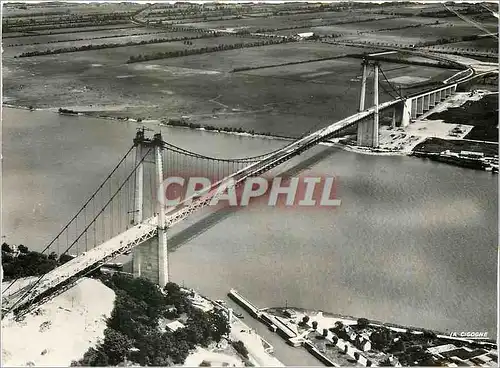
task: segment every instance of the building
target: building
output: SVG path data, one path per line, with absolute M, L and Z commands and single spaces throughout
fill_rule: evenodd
M 166 329 L 172 332 L 174 332 L 179 329 L 184 328 L 186 327 L 180 322 L 178 321 L 174 321 L 167 324 L 165 325 Z
M 298 318 L 297 317 L 297 313 L 293 310 L 289 309 L 287 309 L 284 311 L 284 315 L 289 318 L 294 319 Z
M 460 156 L 464 157 L 477 158 L 481 158 L 485 155 L 483 153 L 467 151 L 461 151 L 460 154 Z
M 370 351 L 372 347 L 371 345 L 371 341 L 359 335 L 358 336 L 356 339 L 354 344 L 359 350 L 364 351 Z
M 314 32 L 307 32 L 303 33 L 298 33 L 293 37 L 299 40 L 303 40 L 312 38 L 315 35 Z

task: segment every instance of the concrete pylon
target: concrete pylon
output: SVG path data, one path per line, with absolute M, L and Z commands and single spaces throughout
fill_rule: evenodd
M 169 281 L 168 256 L 167 241 L 167 229 L 165 225 L 166 215 L 165 213 L 166 209 L 161 200 L 157 197 L 158 213 L 158 234 L 157 238 L 158 254 L 158 284 L 162 289 Z M 163 143 L 161 133 L 156 133 L 153 140 L 155 154 L 156 188 L 161 188 L 164 180 L 163 173 Z
M 133 224 L 137 225 L 141 223 L 143 219 L 143 203 L 144 181 L 144 168 L 143 155 L 145 152 L 144 147 L 145 139 L 143 130 L 139 130 L 136 135 L 134 142 L 136 153 L 135 161 L 136 165 L 135 178 L 134 203 L 134 209 Z M 133 273 L 134 277 L 141 277 L 141 262 L 142 264 L 141 253 L 139 247 L 135 247 L 133 250 Z
M 430 97 L 429 108 L 433 108 L 436 104 L 436 96 L 435 92 L 432 92 L 430 95 Z
M 374 64 L 374 108 L 375 106 L 374 113 L 373 127 L 372 132 L 373 132 L 372 147 L 379 147 L 379 107 L 378 84 L 379 82 L 378 77 L 379 65 L 376 61 Z
M 363 68 L 362 77 L 362 82 L 360 99 L 359 112 L 364 111 L 365 100 L 366 90 L 367 70 L 368 63 L 367 60 L 363 60 L 362 64 Z
M 361 92 L 360 97 L 359 112 L 364 111 L 365 105 L 366 88 L 367 72 L 368 63 L 367 60 L 363 60 L 362 65 L 363 69 L 362 74 L 362 79 Z M 364 137 L 367 132 L 367 121 L 362 121 L 358 123 L 357 130 L 357 144 L 362 146 L 365 139 Z
M 429 110 L 430 102 L 430 95 L 428 94 L 423 96 L 423 109 L 424 111 L 428 111 Z

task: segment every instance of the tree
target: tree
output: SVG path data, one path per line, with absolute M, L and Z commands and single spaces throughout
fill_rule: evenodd
M 5 242 L 3 243 L 1 248 L 2 252 L 8 252 L 8 253 L 12 252 L 12 250 L 10 246 L 6 243 Z
M 370 323 L 368 319 L 364 318 L 360 318 L 357 320 L 357 324 L 360 328 L 364 328 L 368 327 L 369 323 Z
M 424 330 L 423 333 L 424 338 L 426 338 L 428 340 L 433 340 L 437 338 L 437 335 L 432 331 L 428 330 Z
M 232 342 L 232 345 L 236 351 L 240 354 L 246 359 L 248 359 L 248 351 L 243 342 L 239 340 L 238 341 Z
M 116 365 L 123 361 L 125 357 L 127 357 L 129 350 L 133 347 L 131 339 L 123 334 L 111 328 L 107 328 L 104 333 L 105 337 L 101 349 L 105 351 L 108 358 L 109 365 Z
M 89 348 L 89 350 L 85 353 L 83 358 L 77 362 L 72 362 L 72 366 L 86 366 L 108 366 L 109 364 L 108 359 L 106 355 L 102 350 L 93 348 Z
M 63 264 L 73 259 L 74 257 L 68 254 L 64 253 L 59 257 L 59 263 Z
M 309 316 L 304 316 L 302 320 L 303 324 L 307 324 L 308 323 L 310 319 Z
M 315 331 L 316 329 L 317 331 L 318 323 L 317 321 L 313 321 L 312 323 L 312 327 Z
M 323 336 L 326 337 L 328 336 L 328 329 L 324 328 L 323 331 Z
M 388 367 L 392 366 L 392 365 L 389 358 L 388 357 L 384 360 L 379 362 L 378 365 L 382 367 L 383 366 L 388 366 Z
M 29 251 L 29 249 L 25 246 L 22 244 L 21 243 L 18 247 L 19 252 L 27 254 Z
M 228 321 L 222 314 L 214 312 L 209 312 L 208 317 L 209 315 L 209 322 L 212 328 L 211 335 L 212 339 L 219 343 L 223 336 L 229 335 L 230 331 L 230 326 Z

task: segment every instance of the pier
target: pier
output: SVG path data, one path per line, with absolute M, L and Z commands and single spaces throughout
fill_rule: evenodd
M 237 290 L 233 289 L 231 289 L 228 294 L 229 297 L 242 307 L 248 312 L 255 318 L 260 319 L 262 315 L 262 312 L 254 305 L 249 301 L 239 294 Z
M 286 340 L 290 344 L 293 346 L 297 346 L 296 341 L 297 333 L 280 320 L 280 318 L 273 315 L 269 313 L 264 312 L 263 309 L 258 308 L 234 289 L 231 289 L 228 294 L 236 303 L 249 312 L 252 316 L 268 326 L 271 331 L 276 332 Z

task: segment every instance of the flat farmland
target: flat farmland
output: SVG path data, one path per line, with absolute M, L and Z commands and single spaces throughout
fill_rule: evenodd
M 94 13 L 95 14 L 110 14 L 116 12 L 132 12 L 138 10 L 144 6 L 138 3 L 127 3 L 123 2 L 121 3 L 90 3 L 84 5 L 80 4 L 62 3 L 53 5 L 33 4 L 27 5 L 27 9 L 21 9 L 13 4 L 3 5 L 3 13 L 2 17 L 5 18 L 16 16 L 30 17 L 34 14 L 41 13 L 61 12 L 62 15 L 73 14 L 77 14 L 81 15 Z
M 418 18 L 384 18 L 376 20 L 363 22 L 342 24 L 334 25 L 310 27 L 299 29 L 286 30 L 275 32 L 280 35 L 287 35 L 287 36 L 303 32 L 314 32 L 321 35 L 331 35 L 335 34 L 346 35 L 356 35 L 360 32 L 375 32 L 380 29 L 384 29 L 401 27 L 421 24 L 422 25 L 434 23 L 439 19 L 433 18 L 416 17 Z
M 130 36 L 120 36 L 113 38 L 87 39 L 80 41 L 70 41 L 47 44 L 16 46 L 6 48 L 6 53 L 11 54 L 18 55 L 24 52 L 52 50 L 63 48 L 79 47 L 89 45 L 120 44 L 125 44 L 129 42 L 136 42 L 147 41 L 155 39 L 171 39 L 185 37 L 193 37 L 200 36 L 200 33 L 188 32 L 162 32 L 164 33 L 149 34 Z M 195 43 L 193 39 L 193 48 Z M 183 45 L 185 49 L 187 47 Z
M 265 46 L 198 55 L 194 55 L 177 58 L 158 60 L 151 62 L 160 65 L 180 67 L 184 67 L 194 69 L 213 70 L 227 72 L 231 71 L 236 68 L 249 67 L 259 67 L 306 61 L 316 59 L 335 57 L 352 54 L 361 54 L 364 52 L 374 52 L 378 50 L 337 45 L 330 45 L 318 42 L 294 42 L 294 43 Z
M 258 76 L 265 78 L 277 78 L 301 81 L 309 83 L 313 83 L 326 84 L 334 86 L 339 86 L 339 89 L 348 82 L 360 83 L 361 59 L 342 58 L 338 59 L 277 67 L 246 71 L 240 72 L 247 75 Z M 424 82 L 429 82 L 446 79 L 454 74 L 459 70 L 449 70 L 440 68 L 401 64 L 389 62 L 380 62 L 381 67 L 387 77 L 396 87 L 401 86 L 403 91 L 409 90 L 412 93 L 421 89 L 427 89 L 414 85 L 419 85 Z M 380 82 L 386 83 L 382 75 L 380 75 Z M 357 63 L 358 69 L 354 67 Z M 380 91 L 381 95 L 385 91 Z
M 52 55 L 40 56 L 36 58 L 50 58 L 54 60 L 61 58 L 66 61 L 68 58 L 76 63 L 83 63 L 89 66 L 96 63 L 104 65 L 113 64 L 113 65 L 126 63 L 130 56 L 134 56 L 161 52 L 177 51 L 187 49 L 194 49 L 206 47 L 211 47 L 224 44 L 249 43 L 255 42 L 255 39 L 246 37 L 247 38 L 232 36 L 222 36 L 209 38 L 191 40 L 192 45 L 186 45 L 181 41 L 159 43 L 134 46 L 126 46 L 114 48 L 76 52 Z M 7 52 L 5 56 L 14 56 Z M 22 59 L 33 59 L 31 57 Z
M 330 124 L 355 112 L 358 106 L 361 71 L 361 60 L 348 55 L 376 52 L 376 47 L 361 48 L 328 44 L 320 42 L 298 42 L 232 50 L 128 64 L 129 56 L 134 56 L 247 42 L 255 42 L 258 38 L 229 36 L 192 40 L 193 45 L 185 45 L 182 41 L 123 47 L 14 59 L 14 55 L 29 51 L 147 40 L 158 38 L 173 38 L 200 35 L 193 32 L 163 32 L 159 29 L 147 29 L 131 24 L 124 27 L 115 25 L 46 30 L 26 37 L 6 38 L 3 69 L 4 75 L 4 95 L 9 104 L 55 109 L 62 107 L 97 115 L 126 118 L 165 119 L 183 116 L 193 123 L 223 127 L 240 128 L 257 132 L 297 137 L 309 130 Z M 435 18 L 388 19 L 388 15 L 375 14 L 366 9 L 362 11 L 322 12 L 264 17 L 252 17 L 222 21 L 191 23 L 194 28 L 293 28 L 300 25 L 317 32 L 323 28 L 333 33 L 351 32 L 353 37 L 364 37 L 356 32 L 373 32 L 366 35 L 380 39 L 380 29 L 435 22 Z M 381 63 L 388 78 L 401 87 L 403 93 L 411 93 L 425 86 L 453 75 L 455 71 L 436 68 L 400 64 L 396 61 Z M 394 42 L 400 43 L 404 30 L 393 31 Z M 327 22 L 347 22 L 332 28 L 318 26 Z M 368 82 L 367 105 L 371 102 L 372 78 Z M 380 100 L 385 101 L 391 98 L 381 87 Z M 261 68 L 233 73 L 235 68 Z M 460 26 L 454 25 L 452 29 L 462 32 Z M 433 27 L 419 27 L 418 32 L 426 30 Z M 311 62 L 311 60 L 326 58 L 331 60 Z M 417 32 L 411 27 L 409 37 Z M 389 90 L 388 84 L 382 81 L 382 86 Z M 301 29 L 293 29 L 291 33 L 299 33 Z M 377 20 L 356 22 L 373 18 Z
M 46 35 L 71 34 L 81 34 L 91 32 L 106 30 L 111 30 L 132 28 L 136 28 L 137 26 L 131 23 L 130 24 L 110 25 L 93 26 L 83 27 L 65 28 L 46 30 L 42 30 L 34 32 L 15 32 L 2 34 L 2 39 L 13 38 L 17 38 L 32 37 L 36 35 Z
M 355 112 L 358 104 L 360 83 L 361 59 L 346 58 L 233 73 L 227 72 L 236 67 L 247 66 L 272 65 L 321 57 L 333 57 L 347 54 L 376 51 L 316 43 L 301 42 L 268 46 L 128 64 L 122 64 L 129 51 L 117 57 L 115 53 L 123 48 L 17 59 L 5 58 L 4 94 L 9 102 L 16 105 L 42 107 L 64 107 L 106 116 L 160 119 L 184 116 L 194 123 L 223 127 L 231 127 L 296 137 L 311 129 L 325 126 Z M 445 77 L 454 73 L 443 69 L 416 67 L 394 63 L 382 63 L 388 78 L 430 78 Z M 381 101 L 390 99 L 381 88 Z M 106 51 L 116 56 L 106 56 Z M 371 89 L 369 80 L 368 93 Z
M 360 19 L 365 19 L 367 15 L 374 18 L 385 18 L 385 15 L 373 15 L 355 11 L 350 12 L 344 11 L 325 11 L 323 12 L 304 13 L 283 15 L 275 15 L 264 13 L 244 14 L 245 18 L 238 20 L 252 20 L 255 22 L 267 20 L 276 24 L 280 27 L 284 27 L 295 23 L 304 21 L 315 22 L 334 20 L 339 20 L 348 16 L 351 20 Z M 196 21 L 196 24 L 215 23 L 223 22 L 215 20 L 212 22 L 209 20 L 202 22 Z M 186 25 L 190 24 L 190 20 L 187 16 L 181 24 Z M 208 14 L 209 17 L 221 17 L 222 15 L 215 16 Z M 249 27 L 259 26 L 252 23 Z M 200 18 L 191 18 L 195 20 Z M 160 18 L 154 17 L 155 20 Z
M 377 43 L 388 43 L 406 45 L 414 45 L 423 42 L 435 42 L 440 39 L 475 35 L 483 33 L 475 27 L 462 23 L 462 24 L 446 22 L 447 23 L 436 25 L 426 26 L 389 31 L 380 31 L 372 33 L 366 33 L 359 35 L 346 36 L 346 39 L 362 42 Z M 495 31 L 495 28 L 491 26 L 487 27 L 490 31 Z
M 127 27 L 118 29 L 89 30 L 88 32 L 70 33 L 71 32 L 51 35 L 41 35 L 12 38 L 5 38 L 3 41 L 3 45 L 7 47 L 14 45 L 28 45 L 36 43 L 41 44 L 54 43 L 54 45 L 79 39 L 93 40 L 92 39 L 105 37 L 110 39 L 114 37 L 126 37 L 132 34 L 154 34 L 159 32 L 159 30 L 155 30 L 136 27 Z M 179 32 L 177 33 L 182 34 L 184 32 Z M 178 32 L 171 32 L 176 33 Z
M 387 16 L 367 14 L 344 12 L 330 12 L 328 17 L 322 15 L 322 13 L 314 13 L 317 15 L 314 18 L 300 19 L 303 14 L 295 16 L 290 15 L 284 16 L 275 16 L 268 18 L 251 18 L 209 22 L 185 23 L 180 24 L 187 27 L 192 27 L 210 29 L 225 29 L 229 28 L 242 29 L 249 29 L 251 32 L 259 29 L 271 29 L 293 27 L 308 27 L 313 26 L 327 22 L 344 22 L 348 19 L 353 22 L 360 20 L 375 18 L 383 18 Z
M 403 6 L 385 6 L 383 9 L 384 12 L 389 13 L 403 14 L 408 16 L 417 15 L 423 12 L 426 13 L 430 13 L 434 12 L 435 13 L 440 12 L 446 9 L 441 5 L 430 4 L 410 5 L 406 4 Z M 449 7 L 458 11 L 467 7 L 467 5 L 454 4 L 454 5 Z

